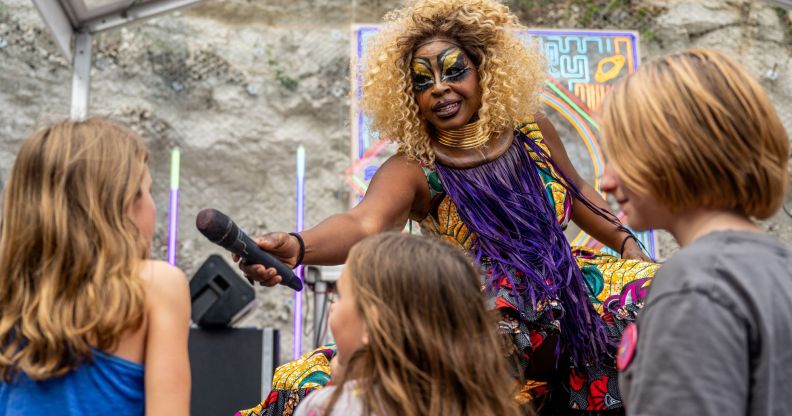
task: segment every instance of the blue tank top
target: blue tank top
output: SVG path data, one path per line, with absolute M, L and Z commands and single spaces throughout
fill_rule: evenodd
M 94 350 L 92 362 L 83 365 L 61 377 L 38 381 L 32 380 L 21 372 L 12 383 L 0 383 L 0 416 L 60 415 L 67 416 L 91 416 L 102 415 L 125 416 L 143 416 L 145 411 L 144 388 L 144 365 Z

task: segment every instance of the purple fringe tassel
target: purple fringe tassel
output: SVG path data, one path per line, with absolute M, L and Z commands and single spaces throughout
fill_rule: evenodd
M 610 355 L 609 348 L 615 341 L 609 340 L 605 324 L 591 305 L 584 278 L 576 262 L 561 226 L 556 219 L 555 209 L 549 202 L 539 175 L 537 165 L 525 148 L 527 146 L 548 163 L 552 163 L 545 151 L 516 129 L 514 143 L 501 157 L 484 165 L 467 169 L 455 169 L 436 164 L 436 169 L 449 196 L 459 208 L 459 214 L 463 221 L 478 237 L 474 251 L 477 262 L 487 257 L 494 265 L 493 280 L 505 275 L 508 278 L 519 309 L 534 308 L 539 301 L 560 299 L 566 312 L 560 320 L 563 345 L 569 347 L 573 361 L 578 365 L 595 364 Z M 562 184 L 577 198 L 583 197 L 572 183 L 563 179 Z

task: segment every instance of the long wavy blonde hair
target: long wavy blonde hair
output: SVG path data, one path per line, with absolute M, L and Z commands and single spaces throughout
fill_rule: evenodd
M 521 414 L 514 399 L 516 383 L 509 375 L 506 361 L 497 338 L 496 312 L 487 310 L 480 286 L 480 275 L 464 252 L 442 242 L 399 233 L 383 233 L 363 240 L 351 249 L 347 264 L 354 298 L 365 324 L 369 341 L 366 346 L 352 354 L 328 405 L 331 410 L 348 380 L 359 380 L 354 388 L 367 410 L 363 414 L 412 416 L 427 415 L 498 415 L 509 416 Z
M 127 128 L 101 118 L 93 118 L 81 122 L 65 121 L 39 131 L 25 141 L 16 159 L 4 194 L 2 220 L 0 228 L 0 377 L 9 382 L 19 370 L 35 380 L 61 376 L 92 357 L 91 349 L 112 350 L 125 332 L 141 327 L 144 315 L 144 293 L 138 270 L 148 253 L 149 243 L 129 216 L 130 208 L 139 196 L 141 183 L 147 170 L 148 151 L 140 137 Z
M 482 104 L 478 113 L 483 134 L 492 134 L 509 129 L 537 111 L 539 107 L 539 97 L 546 79 L 545 60 L 538 48 L 528 45 L 516 33 L 524 29 L 506 6 L 493 0 L 420 0 L 410 2 L 405 8 L 389 13 L 385 18 L 385 25 L 372 41 L 365 57 L 362 91 L 362 109 L 372 120 L 372 129 L 399 144 L 399 150 L 409 157 L 430 164 L 434 159 L 427 123 L 419 117 L 419 110 L 415 101 L 410 73 L 410 62 L 417 46 L 429 39 L 439 37 L 451 40 L 458 44 L 477 66 L 482 94 Z

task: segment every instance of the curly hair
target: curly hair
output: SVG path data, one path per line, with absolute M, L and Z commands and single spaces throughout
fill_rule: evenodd
M 517 36 L 517 31 L 524 28 L 506 6 L 493 0 L 419 0 L 408 3 L 407 7 L 385 15 L 385 26 L 372 41 L 365 58 L 362 106 L 364 113 L 372 118 L 372 129 L 399 144 L 399 151 L 410 158 L 429 164 L 434 163 L 434 154 L 430 145 L 428 124 L 419 117 L 419 110 L 414 98 L 409 65 L 417 45 L 436 37 L 452 40 L 460 45 L 478 68 L 480 86 L 482 93 L 482 104 L 478 113 L 483 134 L 491 134 L 509 129 L 538 110 L 540 91 L 546 79 L 544 57 L 538 48 L 529 46 Z

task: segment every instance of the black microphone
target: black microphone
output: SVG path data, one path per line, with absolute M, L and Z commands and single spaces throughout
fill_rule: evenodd
M 263 250 L 226 215 L 219 211 L 211 208 L 207 208 L 200 211 L 196 218 L 197 229 L 212 242 L 219 245 L 242 258 L 247 264 L 259 264 L 269 268 L 275 268 L 277 272 L 282 278 L 281 284 L 285 285 L 297 291 L 301 291 L 303 287 L 302 281 L 284 264 Z

